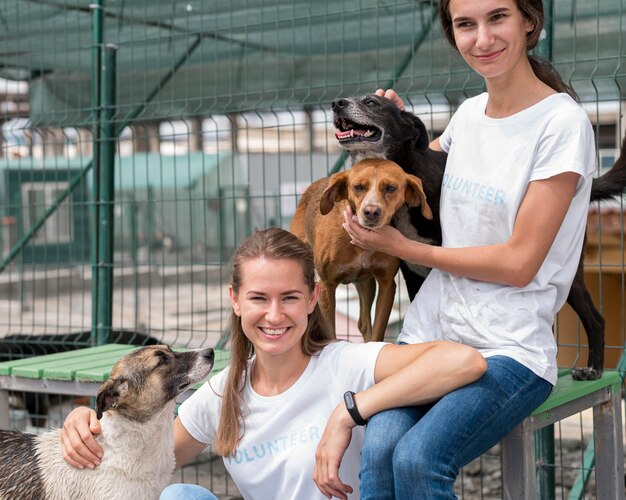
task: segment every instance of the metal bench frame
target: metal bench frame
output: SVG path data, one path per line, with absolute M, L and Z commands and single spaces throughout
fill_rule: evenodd
M 621 408 L 621 389 L 622 381 L 618 372 L 608 371 L 598 381 L 574 381 L 568 372 L 560 374 L 557 384 L 550 397 L 502 441 L 503 479 L 503 498 L 514 500 L 535 500 L 537 496 L 535 450 L 535 432 L 559 421 L 589 408 L 593 408 L 593 428 L 595 455 L 596 495 L 598 499 L 624 500 L 624 455 Z

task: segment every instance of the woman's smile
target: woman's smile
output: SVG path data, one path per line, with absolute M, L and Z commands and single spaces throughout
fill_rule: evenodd
M 500 50 L 498 51 L 493 51 L 489 53 L 485 54 L 479 54 L 473 56 L 482 62 L 488 62 L 497 59 L 504 51 L 505 50 Z
M 244 262 L 242 266 L 243 281 L 238 293 L 231 292 L 231 299 L 235 313 L 241 317 L 241 322 L 244 333 L 253 345 L 257 356 L 266 354 L 274 356 L 295 353 L 302 357 L 301 340 L 308 326 L 308 316 L 312 313 L 317 301 L 319 290 L 317 286 L 311 291 L 304 279 L 303 271 L 298 261 L 290 259 L 275 260 L 262 258 L 253 258 Z
M 289 327 L 280 328 L 260 327 L 261 331 L 267 335 L 272 336 L 280 336 L 287 332 L 288 328 Z

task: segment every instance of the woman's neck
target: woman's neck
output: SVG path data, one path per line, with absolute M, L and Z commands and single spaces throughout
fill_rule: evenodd
M 524 110 L 536 104 L 556 92 L 537 77 L 528 63 L 521 66 L 514 72 L 499 78 L 487 79 L 486 83 L 489 96 L 485 114 L 491 118 L 504 118 Z
M 282 356 L 280 357 L 272 356 L 262 353 L 257 353 L 251 375 L 251 383 L 254 390 L 260 395 L 269 397 L 281 394 L 291 387 L 300 377 L 306 369 L 310 360 L 309 356 L 300 351 L 299 353 L 292 353 L 287 357 Z

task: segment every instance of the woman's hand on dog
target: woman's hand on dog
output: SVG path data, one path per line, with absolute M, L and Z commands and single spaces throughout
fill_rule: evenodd
M 352 243 L 364 249 L 382 252 L 391 255 L 397 256 L 395 249 L 405 238 L 398 230 L 388 225 L 383 226 L 375 230 L 368 229 L 361 226 L 358 222 L 356 216 L 353 215 L 349 209 L 343 212 L 344 223 L 342 225 L 348 234 Z
M 405 108 L 404 104 L 402 100 L 396 92 L 392 89 L 385 90 L 381 89 L 377 89 L 375 94 L 379 96 L 384 97 L 392 101 L 399 109 L 404 110 Z
M 79 407 L 70 412 L 65 421 L 61 434 L 61 442 L 64 460 L 71 465 L 80 469 L 87 468 L 92 469 L 99 465 L 103 455 L 103 451 L 96 441 L 93 435 L 101 433 L 101 428 L 95 412 L 89 408 L 85 407 Z
M 352 435 L 352 430 L 355 425 L 353 419 L 348 413 L 343 403 L 335 408 L 328 421 L 317 448 L 315 458 L 316 459 L 313 478 L 318 488 L 326 498 L 339 498 L 343 500 L 347 500 L 347 495 L 353 493 L 353 488 L 349 485 L 344 484 L 339 477 L 339 468 L 344 454 L 350 443 Z

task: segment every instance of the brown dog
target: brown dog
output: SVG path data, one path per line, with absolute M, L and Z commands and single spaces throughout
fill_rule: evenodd
M 378 159 L 368 159 L 355 164 L 351 169 L 317 181 L 307 188 L 300 201 L 291 224 L 291 232 L 310 245 L 313 250 L 316 268 L 321 280 L 320 306 L 324 315 L 333 327 L 335 323 L 335 290 L 339 284 L 354 283 L 358 292 L 360 309 L 358 327 L 365 341 L 379 341 L 383 340 L 394 298 L 396 285 L 394 279 L 400 264 L 400 259 L 381 253 L 364 250 L 350 243 L 349 237 L 342 227 L 342 213 L 348 206 L 363 227 L 375 229 L 390 223 L 394 217 L 408 217 L 408 207 L 420 207 L 425 218 L 432 218 L 432 211 L 427 203 L 420 179 L 407 173 L 393 161 Z M 372 327 L 371 309 L 376 291 L 376 282 L 378 286 L 374 323 Z

